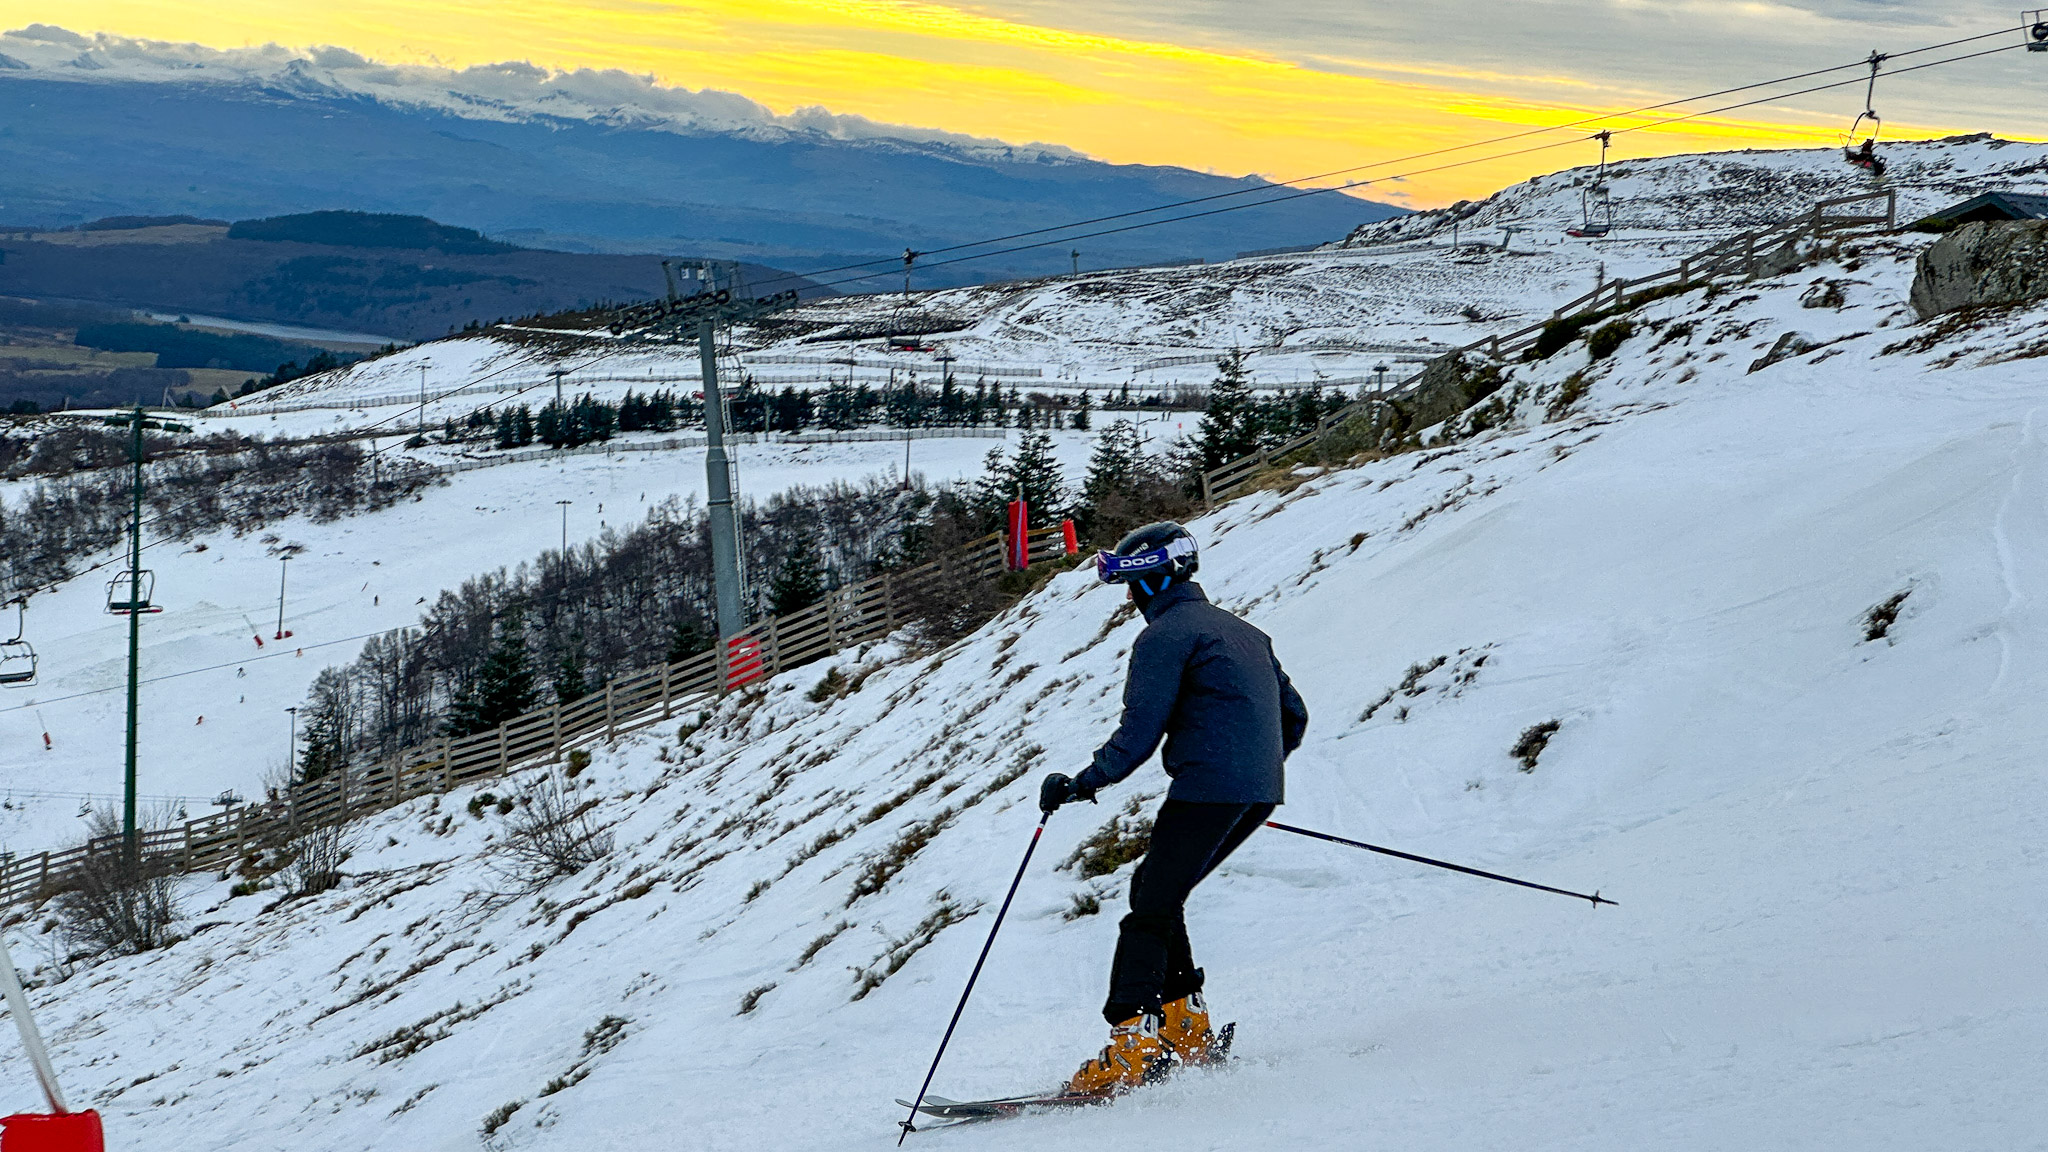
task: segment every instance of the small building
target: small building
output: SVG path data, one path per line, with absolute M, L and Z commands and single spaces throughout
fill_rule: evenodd
M 1981 194 L 1930 214 L 1915 222 L 1911 227 L 1923 231 L 1947 231 L 1965 223 L 2011 220 L 2048 219 L 2048 195 L 2010 191 L 1995 191 Z

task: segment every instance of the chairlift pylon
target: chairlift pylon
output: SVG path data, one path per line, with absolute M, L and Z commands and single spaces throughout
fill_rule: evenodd
M 125 571 L 109 582 L 108 588 L 107 611 L 115 615 L 126 615 L 137 612 L 148 614 L 160 613 L 162 608 L 153 604 L 154 573 L 150 570 Z
M 19 687 L 34 684 L 37 672 L 37 656 L 32 646 L 24 639 L 26 598 L 14 601 L 18 610 L 16 635 L 10 640 L 0 642 L 0 685 Z
M 1567 235 L 1580 238 L 1600 238 L 1606 236 L 1613 228 L 1613 208 L 1611 195 L 1605 181 L 1607 157 L 1612 135 L 1611 130 L 1603 130 L 1588 138 L 1599 141 L 1601 148 L 1599 161 L 1592 184 L 1581 189 L 1582 221 L 1580 225 L 1566 230 Z
M 1874 109 L 1874 87 L 1880 68 L 1888 56 L 1873 50 L 1866 62 L 1870 70 L 1864 110 L 1860 112 L 1843 138 L 1844 158 L 1848 163 L 1864 169 L 1880 179 L 1887 169 L 1886 163 L 1875 151 L 1882 127 L 1881 117 Z M 1868 121 L 1868 135 L 1864 137 L 1860 146 L 1855 143 Z
M 2023 11 L 2021 23 L 2025 48 L 2030 52 L 2048 52 L 2048 9 Z

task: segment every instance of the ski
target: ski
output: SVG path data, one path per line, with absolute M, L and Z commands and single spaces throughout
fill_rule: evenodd
M 956 1101 L 941 1097 L 928 1095 L 918 1109 L 920 1114 L 938 1120 L 956 1123 L 964 1123 L 1012 1116 L 1031 1108 L 1080 1106 L 1104 1103 L 1115 1097 L 1108 1094 L 1072 1094 L 1056 1092 L 1050 1093 L 971 1101 Z M 911 1107 L 911 1101 L 899 1099 L 895 1102 L 902 1107 Z
M 928 1094 L 916 1108 L 919 1113 L 935 1120 L 945 1121 L 947 1126 L 1011 1117 L 1033 1108 L 1073 1107 L 1108 1103 L 1124 1093 L 1080 1094 L 1055 1092 L 969 1101 L 958 1101 Z M 1218 1030 L 1209 1061 L 1211 1065 L 1227 1061 L 1234 1038 L 1235 1025 L 1234 1021 Z M 895 1103 L 906 1108 L 913 1107 L 911 1101 L 898 1098 Z

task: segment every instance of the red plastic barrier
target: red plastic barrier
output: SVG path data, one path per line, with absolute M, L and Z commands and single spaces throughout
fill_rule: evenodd
M 99 1114 L 92 1110 L 61 1115 L 45 1114 L 16 1114 L 0 1118 L 0 1152 L 104 1152 L 104 1140 Z
M 1008 527 L 1006 545 L 1006 565 L 1013 570 L 1022 570 L 1030 567 L 1028 515 L 1028 503 L 1020 499 L 1008 503 Z
M 727 677 L 726 683 L 729 690 L 761 678 L 765 670 L 765 664 L 759 641 L 750 635 L 739 635 L 728 641 Z
M 1071 519 L 1064 519 L 1061 524 L 1065 555 L 1076 555 L 1079 551 L 1077 532 L 1074 524 Z

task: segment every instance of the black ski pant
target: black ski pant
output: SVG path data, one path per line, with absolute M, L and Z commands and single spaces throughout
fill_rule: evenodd
M 1194 965 L 1184 917 L 1185 902 L 1194 888 L 1272 815 L 1276 805 L 1200 803 L 1168 799 L 1162 804 L 1154 824 L 1147 853 L 1135 870 L 1131 888 L 1132 911 L 1121 921 L 1104 1015 L 1112 1026 L 1200 990 L 1204 975 Z

